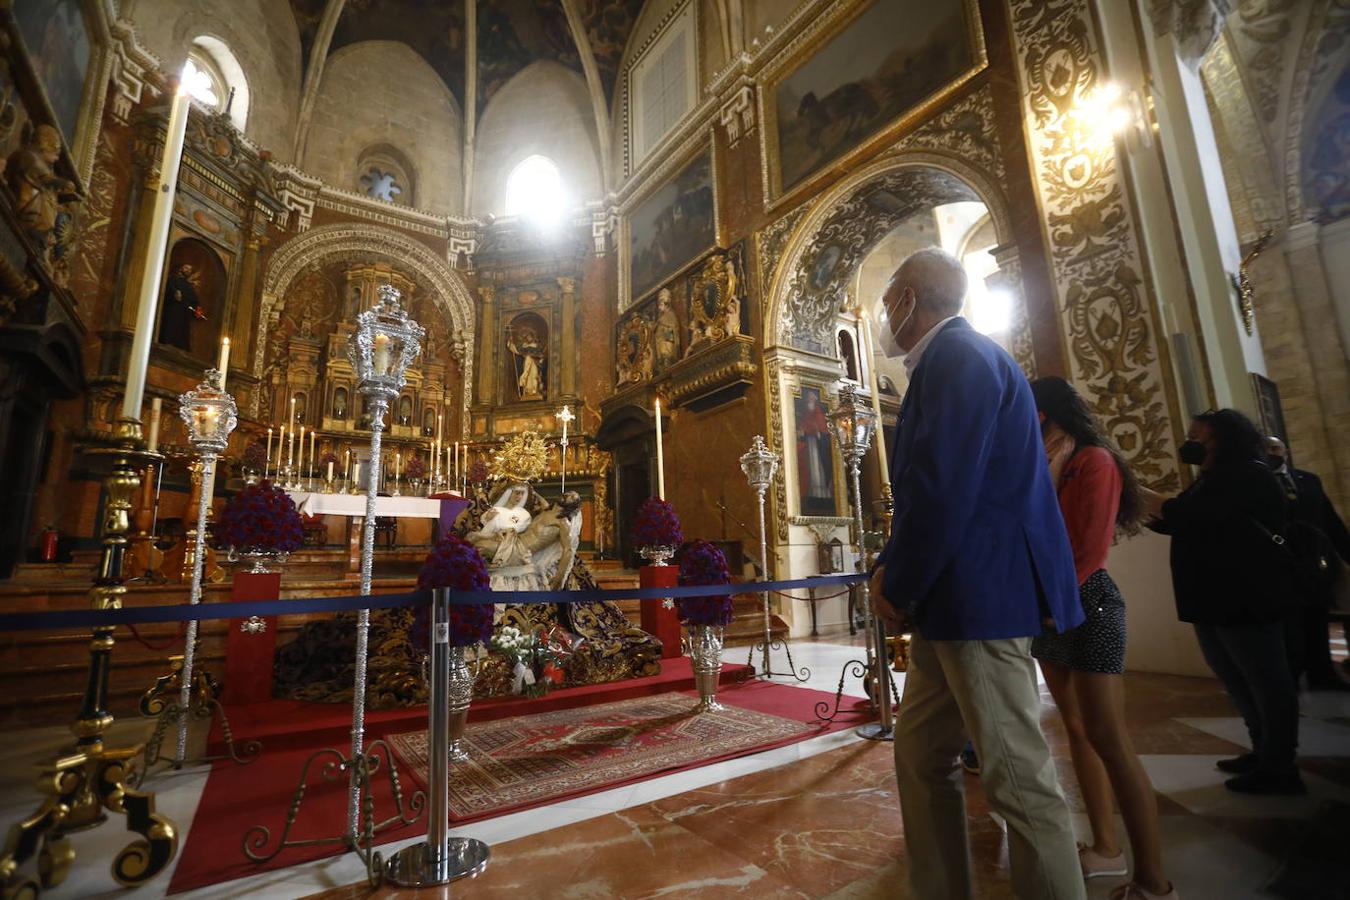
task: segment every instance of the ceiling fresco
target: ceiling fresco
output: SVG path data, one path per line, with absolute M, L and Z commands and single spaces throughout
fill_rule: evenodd
M 345 46 L 367 40 L 399 41 L 411 47 L 432 66 L 462 105 L 464 99 L 466 36 L 464 3 L 453 0 L 346 0 L 329 48 L 330 54 Z M 583 67 L 560 0 L 477 0 L 478 59 L 478 110 L 480 117 L 488 101 L 509 80 L 535 60 L 552 60 L 580 73 Z M 612 98 L 622 56 L 644 0 L 579 0 L 580 13 L 607 99 Z M 308 63 L 327 0 L 289 0 L 301 37 L 303 59 Z

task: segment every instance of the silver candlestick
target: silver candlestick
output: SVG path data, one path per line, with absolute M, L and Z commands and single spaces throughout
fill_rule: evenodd
M 865 556 L 860 479 L 860 464 L 870 445 L 873 431 L 877 423 L 873 410 L 858 399 L 855 385 L 846 384 L 841 387 L 836 408 L 830 415 L 831 424 L 842 453 L 848 465 L 853 492 L 853 507 L 858 571 L 865 572 Z M 859 584 L 864 612 L 864 627 L 868 645 L 869 667 L 872 671 L 874 686 L 874 699 L 880 721 L 861 726 L 855 731 L 859 736 L 872 740 L 892 741 L 894 729 L 891 701 L 892 682 L 886 659 L 886 639 L 883 623 L 872 616 L 868 585 L 865 580 Z
M 765 518 L 765 505 L 766 491 L 772 483 L 778 467 L 779 456 L 766 447 L 763 436 L 755 435 L 750 449 L 740 457 L 740 464 L 749 484 L 757 494 L 760 552 L 763 579 L 769 580 Z M 799 672 L 795 666 L 787 639 L 776 641 L 772 638 L 770 599 L 768 592 L 762 592 L 763 638 L 751 646 L 748 662 L 752 669 L 756 649 L 761 651 L 762 669 L 759 674 L 762 678 L 770 678 L 776 675 L 784 675 L 804 682 L 810 678 L 810 670 L 804 666 Z M 776 647 L 781 647 L 787 655 L 788 672 L 773 672 L 770 653 Z
M 206 528 L 218 455 L 227 447 L 229 437 L 237 424 L 237 407 L 232 397 L 224 392 L 221 372 L 213 368 L 206 371 L 204 381 L 180 397 L 180 416 L 186 425 L 190 442 L 198 452 L 202 465 L 201 482 L 197 515 L 196 547 L 194 551 L 189 603 L 195 605 L 201 602 L 204 558 L 206 553 Z M 198 620 L 192 619 L 187 623 L 183 663 L 181 671 L 175 766 L 180 768 L 185 761 L 195 653 L 198 631 Z

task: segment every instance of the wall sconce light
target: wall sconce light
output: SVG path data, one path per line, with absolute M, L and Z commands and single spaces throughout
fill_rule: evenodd
M 1134 145 L 1141 148 L 1152 148 L 1152 133 L 1143 98 L 1137 90 L 1126 88 L 1117 82 L 1108 81 L 1087 92 L 1080 97 L 1072 113 L 1073 123 L 1084 141 L 1107 143 L 1122 135 Z

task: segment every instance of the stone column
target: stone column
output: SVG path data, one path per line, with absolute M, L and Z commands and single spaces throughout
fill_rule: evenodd
M 561 313 L 561 392 L 564 397 L 574 396 L 576 392 L 577 371 L 579 364 L 577 353 L 577 330 L 575 288 L 576 280 L 570 277 L 560 277 L 556 280 L 562 290 Z

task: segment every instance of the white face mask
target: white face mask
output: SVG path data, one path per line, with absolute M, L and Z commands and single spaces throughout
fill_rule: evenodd
M 878 347 L 886 358 L 892 359 L 901 358 L 906 355 L 905 351 L 901 348 L 895 338 L 894 332 L 891 327 L 883 298 L 877 302 L 876 314 Z

